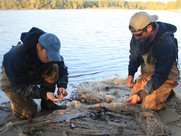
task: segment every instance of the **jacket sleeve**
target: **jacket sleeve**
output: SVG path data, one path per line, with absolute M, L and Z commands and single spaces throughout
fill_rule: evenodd
M 63 61 L 59 62 L 58 61 L 59 69 L 59 80 L 57 84 L 58 89 L 59 88 L 62 87 L 66 89 L 67 88 L 68 80 L 68 69 L 66 65 L 64 64 L 63 56 L 62 59 Z
M 46 96 L 47 90 L 46 90 L 42 88 L 40 88 L 36 85 L 22 85 L 24 84 L 20 85 L 17 84 L 13 85 L 13 87 L 15 91 L 15 93 L 21 96 L 26 97 L 35 98 L 37 99 L 42 98 L 46 98 L 44 99 L 48 98 Z
M 157 63 L 156 61 L 155 68 L 155 72 L 154 74 L 148 82 L 144 88 L 145 92 L 149 93 L 148 94 L 152 93 L 152 92 L 160 87 L 168 78 L 168 76 L 173 66 L 174 62 L 176 62 L 176 61 L 178 54 L 177 44 L 173 38 L 173 37 L 169 36 L 171 37 L 166 38 L 166 40 L 162 41 L 159 45 L 155 47 L 154 52 L 152 55 L 154 57 L 156 57 Z
M 6 75 L 7 75 L 12 87 L 16 94 L 17 94 L 23 97 L 36 98 L 46 98 L 46 93 L 47 91 L 43 89 L 38 87 L 37 85 L 33 85 L 29 84 L 29 79 L 28 81 L 26 62 L 22 59 L 23 57 L 19 50 L 15 49 L 13 49 L 13 50 L 4 55 L 3 64 L 3 65 L 5 68 Z
M 139 54 L 136 48 L 136 43 L 135 45 L 134 40 L 133 37 L 130 43 L 130 53 L 129 60 L 128 71 L 128 75 L 130 75 L 134 76 L 134 75 L 137 71 L 139 66 L 141 65 L 142 59 L 142 58 Z

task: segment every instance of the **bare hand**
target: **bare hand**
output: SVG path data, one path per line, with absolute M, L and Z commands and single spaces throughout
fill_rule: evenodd
M 126 103 L 128 105 L 132 105 L 136 104 L 138 104 L 136 103 L 141 101 L 141 98 L 136 94 L 131 96 L 126 100 L 125 104 Z
M 47 92 L 47 94 L 46 95 L 49 100 L 54 101 L 58 101 L 65 100 L 65 98 L 60 97 L 57 95 L 51 92 Z
M 127 77 L 126 83 L 128 87 L 133 88 L 134 81 L 133 83 L 133 81 L 134 77 L 130 75 Z
M 60 96 L 63 95 L 63 97 L 67 96 L 68 95 L 67 91 L 63 88 L 58 88 L 57 94 Z

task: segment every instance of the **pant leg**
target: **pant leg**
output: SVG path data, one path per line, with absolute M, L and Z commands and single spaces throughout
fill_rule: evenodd
M 1 88 L 3 92 L 7 95 L 10 100 L 11 106 L 12 112 L 13 110 L 14 115 L 20 118 L 27 118 L 31 117 L 35 114 L 37 110 L 37 106 L 33 99 L 32 98 L 28 98 L 22 97 L 16 94 L 13 89 L 10 83 L 6 74 L 5 73 L 4 67 L 2 65 L 1 78 Z
M 173 80 L 167 80 L 161 87 L 154 91 L 149 95 L 148 95 L 143 99 L 142 104 L 142 108 L 145 109 L 150 109 L 156 111 L 163 109 L 166 107 L 166 101 L 173 88 L 174 88 L 178 85 L 177 81 Z
M 133 87 L 132 91 L 130 95 L 132 95 L 136 94 L 144 89 L 144 87 L 150 79 L 150 78 L 151 77 L 146 74 L 141 74 L 136 80 L 136 82 L 134 86 Z
M 174 88 L 178 85 L 177 81 L 173 80 L 167 80 L 161 87 L 151 93 L 152 94 L 147 95 L 144 99 L 143 97 L 142 105 L 142 109 L 150 109 L 156 111 L 160 110 L 164 108 L 165 108 L 166 104 L 166 101 L 173 88 Z M 142 73 L 142 76 L 141 74 L 137 80 L 136 78 L 136 82 L 132 90 L 131 95 L 132 95 L 136 94 L 144 89 L 144 87 L 150 79 L 151 77 L 151 75 L 145 74 Z

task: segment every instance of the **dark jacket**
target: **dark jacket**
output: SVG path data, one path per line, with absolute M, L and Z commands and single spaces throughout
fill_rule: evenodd
M 174 37 L 174 34 L 177 30 L 175 26 L 173 25 L 161 22 L 157 22 L 158 26 L 158 31 L 153 41 L 149 41 L 141 42 L 140 40 L 136 40 L 134 36 L 133 36 L 131 41 L 130 44 L 130 59 L 128 69 L 129 71 L 129 75 L 135 76 L 134 75 L 137 71 L 139 66 L 143 63 L 143 55 L 149 53 L 149 50 L 150 52 L 152 46 L 156 43 L 152 51 L 151 57 L 156 59 L 154 74 L 151 77 L 147 84 L 144 88 L 146 91 L 150 93 L 155 90 L 159 88 L 168 78 L 168 76 L 173 66 L 174 62 L 176 62 L 178 57 L 178 48 L 177 41 Z M 163 34 L 167 34 L 171 35 L 163 38 Z M 160 40 L 160 42 L 157 41 Z
M 36 68 L 36 71 L 41 72 L 41 68 L 46 64 L 41 62 L 38 58 L 36 51 L 36 44 L 38 43 L 38 39 L 41 35 L 45 33 L 45 32 L 37 28 L 33 27 L 30 31 L 26 33 L 22 33 L 21 38 L 23 44 L 17 45 L 21 47 L 19 48 L 13 48 L 8 52 L 4 55 L 3 61 L 3 65 L 5 69 L 6 74 L 15 92 L 19 95 L 24 97 L 39 98 L 46 98 L 46 92 L 49 90 L 46 90 L 37 86 L 32 84 L 29 79 L 28 76 L 29 71 L 35 70 Z M 61 87 L 65 88 L 67 87 L 68 79 L 68 73 L 67 68 L 64 63 L 63 58 L 61 62 L 51 62 L 53 63 L 57 63 L 59 66 L 59 80 L 57 84 L 57 87 Z

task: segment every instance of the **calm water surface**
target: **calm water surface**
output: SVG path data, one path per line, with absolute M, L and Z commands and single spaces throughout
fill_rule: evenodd
M 110 78 L 116 77 L 125 78 L 127 77 L 127 69 L 129 54 L 129 44 L 131 35 L 128 29 L 129 20 L 132 15 L 138 11 L 134 10 L 126 10 L 100 9 L 98 10 L 31 10 L 9 11 L 0 11 L 0 67 L 2 63 L 3 54 L 9 50 L 12 45 L 16 45 L 22 32 L 28 31 L 34 26 L 44 30 L 44 31 L 56 34 L 60 38 L 62 46 L 61 49 L 61 55 L 65 58 L 65 63 L 69 69 L 69 82 L 67 90 L 68 90 L 69 94 L 74 90 L 79 83 L 86 81 L 100 80 Z M 181 44 L 181 24 L 178 19 L 181 18 L 181 13 L 178 13 L 166 11 L 147 11 L 148 13 L 153 14 L 157 14 L 159 18 L 159 21 L 163 21 L 177 25 L 178 30 L 175 35 L 178 39 L 179 43 L 179 48 Z M 0 89 L 0 103 L 8 100 L 4 93 Z M 181 57 L 180 53 L 179 51 L 179 56 Z

